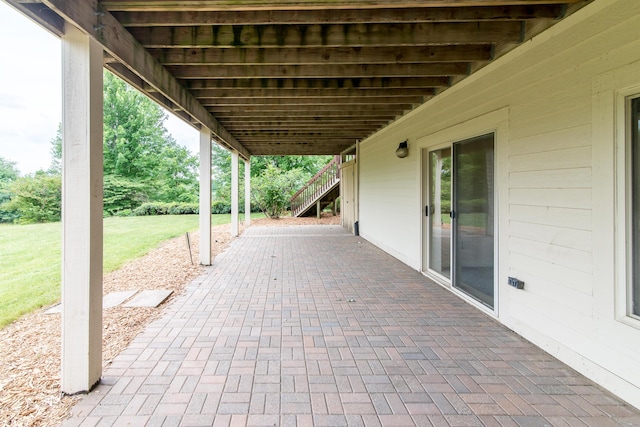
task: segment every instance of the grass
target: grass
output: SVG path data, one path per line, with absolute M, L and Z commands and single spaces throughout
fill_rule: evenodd
M 21 316 L 41 307 L 55 303 L 60 297 L 61 255 L 61 223 L 48 223 L 44 224 L 16 225 L 0 224 L 0 329 Z M 198 228 L 198 215 L 182 215 L 176 216 L 121 217 L 105 218 L 104 223 L 104 273 L 116 270 L 128 261 L 144 255 L 155 248 L 162 242 Z M 223 215 L 212 215 L 212 225 L 229 223 L 231 216 Z M 252 218 L 261 218 L 264 214 L 252 214 Z
M 485 227 L 486 225 L 486 213 L 468 213 L 461 216 L 459 223 L 460 226 Z M 443 224 L 450 224 L 451 220 L 448 212 L 444 213 L 443 211 L 441 218 Z

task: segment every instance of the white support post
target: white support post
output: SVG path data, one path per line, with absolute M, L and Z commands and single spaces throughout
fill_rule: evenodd
M 232 150 L 231 161 L 232 162 L 231 169 L 232 173 L 231 186 L 231 236 L 235 237 L 239 235 L 239 199 L 238 195 L 239 191 L 239 157 L 238 152 Z
M 245 184 L 245 218 L 244 223 L 245 227 L 250 226 L 251 220 L 251 209 L 250 192 L 251 188 L 250 184 L 251 178 L 251 163 L 250 159 L 244 161 L 245 175 L 244 186 Z
M 211 265 L 211 257 L 212 253 L 211 244 L 211 224 L 212 184 L 211 182 L 212 174 L 211 170 L 212 166 L 212 154 L 211 131 L 207 128 L 203 126 L 200 131 L 200 151 L 199 156 L 200 160 L 199 179 L 200 177 L 199 204 L 199 218 L 200 240 L 199 256 L 201 265 Z
M 101 45 L 68 23 L 62 38 L 63 102 L 62 151 L 63 155 L 62 180 L 62 325 L 61 383 L 63 394 L 73 394 L 90 391 L 100 380 L 102 372 L 102 307 L 103 243 L 103 51 Z

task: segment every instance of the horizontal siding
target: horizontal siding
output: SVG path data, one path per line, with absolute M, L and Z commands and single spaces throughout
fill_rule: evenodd
M 589 231 L 592 229 L 592 213 L 590 209 L 582 209 L 546 206 L 516 205 L 511 204 L 509 208 L 508 218 L 514 221 L 526 222 L 534 224 L 555 226 L 567 229 L 573 229 Z
M 591 188 L 592 184 L 591 179 L 592 176 L 590 167 L 576 168 L 550 170 L 537 170 L 518 172 L 510 172 L 509 177 L 510 187 L 516 189 L 524 189 L 531 188 L 548 189 L 577 188 Z
M 509 236 L 509 248 L 512 253 L 527 256 L 537 260 L 587 273 L 592 273 L 592 260 L 591 253 L 586 251 L 570 248 L 563 247 L 546 242 L 538 242 L 513 236 Z M 534 269 L 529 269 L 528 272 L 535 273 Z M 566 304 L 571 305 L 570 300 Z M 577 282 L 574 286 L 579 285 Z
M 509 191 L 510 204 L 515 204 L 528 206 L 551 207 L 590 209 L 592 204 L 591 195 L 591 189 L 535 189 L 522 189 L 516 188 Z
M 592 236 L 590 231 L 567 228 L 556 226 L 544 225 L 528 222 L 521 222 L 512 220 L 509 224 L 510 235 L 519 238 L 542 243 L 548 243 L 551 245 L 584 251 L 585 249 L 591 247 Z
M 415 268 L 420 268 L 419 257 L 421 238 L 413 229 L 416 212 L 420 209 L 420 199 L 416 190 L 415 171 L 412 166 L 413 160 L 408 158 L 399 160 L 395 155 L 395 151 L 399 142 L 394 139 L 392 144 L 381 142 L 369 145 L 365 151 L 361 152 L 360 163 L 360 198 L 359 231 L 362 236 L 375 243 L 391 254 Z M 382 200 L 382 203 L 369 203 L 373 200 Z
M 595 327 L 593 319 L 589 316 L 581 316 L 572 311 L 566 312 L 565 306 L 560 306 L 551 301 L 533 296 L 515 293 L 513 300 L 513 305 L 510 306 L 508 314 L 520 322 L 537 330 L 550 331 L 555 330 L 554 338 L 552 346 L 557 342 L 572 348 L 580 347 L 584 345 L 585 339 Z M 566 322 L 568 316 L 574 318 L 578 321 L 569 324 Z M 547 346 L 548 351 L 555 348 Z M 535 304 L 528 304 L 532 302 Z
M 519 277 L 527 283 L 526 287 L 528 291 L 537 281 L 541 279 L 549 283 L 559 283 L 564 287 L 591 296 L 593 295 L 590 284 L 592 280 L 591 272 L 584 272 L 569 268 L 563 265 L 554 264 L 546 260 L 539 260 L 528 255 L 514 252 L 509 256 L 509 275 Z
M 523 280 L 523 276 L 518 276 L 520 279 L 525 281 L 525 286 L 528 286 L 532 293 L 525 295 L 515 295 L 529 306 L 529 301 L 533 300 L 539 312 L 539 307 L 544 306 L 544 312 L 548 314 L 556 323 L 562 324 L 567 322 L 567 318 L 578 318 L 587 324 L 591 324 L 593 315 L 593 296 L 578 289 L 563 286 L 562 282 L 555 280 L 545 280 L 539 276 L 535 275 L 528 275 Z M 571 305 L 567 306 L 566 301 L 572 301 Z M 554 311 L 552 307 L 556 308 Z
M 541 152 L 554 151 L 560 149 L 583 147 L 591 145 L 591 124 L 572 127 L 553 132 L 545 133 L 538 131 L 533 135 L 516 139 L 513 135 L 510 135 L 509 148 L 509 152 L 511 156 L 522 155 Z M 561 145 L 557 141 L 562 141 Z
M 515 155 L 510 157 L 510 172 L 535 171 L 543 171 L 591 167 L 591 146 L 585 147 L 581 147 L 562 149 L 551 151 L 538 152 L 521 155 Z M 563 143 L 558 140 L 557 144 Z

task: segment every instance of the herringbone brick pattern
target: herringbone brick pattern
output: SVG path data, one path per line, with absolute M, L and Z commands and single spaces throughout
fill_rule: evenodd
M 250 228 L 217 259 L 206 275 L 193 282 L 162 318 L 149 326 L 105 371 L 103 384 L 79 403 L 65 426 L 485 426 L 591 426 L 640 426 L 639 412 L 415 271 L 357 237 L 346 234 L 342 227 Z

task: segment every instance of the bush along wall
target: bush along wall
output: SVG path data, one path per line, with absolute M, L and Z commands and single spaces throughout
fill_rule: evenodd
M 147 202 L 132 210 L 124 210 L 117 213 L 118 216 L 138 216 L 161 215 L 178 215 L 199 214 L 199 205 L 195 203 L 175 203 Z M 212 204 L 211 214 L 231 214 L 231 205 L 222 201 L 214 201 Z M 261 212 L 257 206 L 252 206 L 252 212 Z M 244 205 L 239 205 L 239 212 L 244 214 Z
M 198 204 L 188 203 L 174 203 L 148 202 L 150 203 L 145 203 L 136 208 L 131 211 L 132 216 L 166 215 L 173 215 L 196 214 L 200 213 Z

